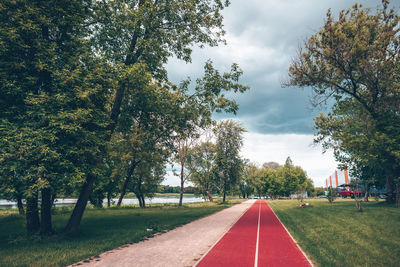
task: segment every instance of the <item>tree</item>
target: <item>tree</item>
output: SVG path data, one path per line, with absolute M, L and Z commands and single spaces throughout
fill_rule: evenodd
M 225 92 L 232 91 L 242 93 L 250 88 L 239 83 L 239 79 L 243 73 L 237 64 L 232 64 L 230 72 L 222 74 L 212 66 L 212 63 L 209 59 L 204 66 L 204 77 L 196 80 L 196 84 L 193 93 L 189 94 L 190 79 L 183 81 L 178 90 L 186 97 L 178 114 L 182 114 L 181 122 L 184 126 L 177 132 L 176 145 L 176 154 L 175 161 L 179 164 L 181 169 L 179 173 L 181 185 L 179 206 L 182 206 L 182 201 L 185 182 L 190 175 L 185 173 L 185 165 L 188 155 L 188 151 L 196 142 L 200 136 L 200 132 L 206 129 L 215 122 L 211 118 L 213 112 L 223 112 L 236 114 L 238 107 L 236 101 L 225 97 Z
M 256 164 L 252 163 L 250 163 L 247 167 L 248 176 L 249 178 L 252 189 L 252 191 L 260 197 L 265 194 L 266 194 L 266 179 L 265 174 L 267 170 L 268 169 L 259 168 Z
M 139 204 L 141 208 L 145 208 L 145 198 L 148 197 L 150 198 L 153 197 L 155 192 L 156 192 L 157 188 L 164 179 L 165 173 L 165 165 L 166 159 L 165 155 L 159 154 L 153 156 L 140 163 L 133 173 L 132 190 L 135 194 L 137 199 L 139 200 Z
M 240 178 L 240 175 L 243 168 L 243 161 L 239 154 L 241 148 L 243 144 L 243 134 L 246 130 L 238 123 L 231 120 L 227 120 L 219 123 L 214 130 L 216 137 L 216 157 L 215 164 L 216 162 L 215 174 L 218 185 L 223 195 L 223 203 L 226 199 L 226 193 L 237 183 Z
M 196 133 L 189 130 L 181 135 L 176 139 L 175 146 L 176 147 L 175 162 L 179 164 L 180 168 L 179 174 L 174 172 L 174 175 L 179 176 L 180 181 L 179 202 L 177 206 L 182 207 L 183 203 L 184 185 L 186 181 L 190 178 L 191 174 L 190 169 L 187 168 L 186 165 L 189 155 L 189 151 L 194 145 L 198 137 Z
M 254 191 L 253 180 L 251 176 L 250 177 L 251 170 L 251 166 L 248 160 L 244 160 L 243 169 L 241 173 L 241 176 L 239 180 L 239 187 L 240 193 L 243 198 L 249 198 L 249 197 Z
M 215 144 L 208 142 L 204 142 L 189 150 L 189 154 L 187 159 L 187 163 L 186 167 L 191 175 L 189 176 L 190 180 L 195 186 L 199 188 L 203 195 L 207 196 L 212 203 L 213 199 L 211 193 L 211 189 L 213 186 L 214 181 L 215 153 Z
M 152 157 L 156 155 L 165 155 L 162 161 L 164 163 L 167 157 L 171 154 L 176 130 L 181 128 L 181 114 L 178 112 L 182 103 L 184 96 L 178 94 L 172 90 L 170 84 L 164 83 L 153 83 L 151 73 L 145 72 L 144 65 L 140 77 L 134 77 L 139 86 L 134 88 L 130 88 L 122 104 L 122 109 L 117 127 L 112 140 L 114 145 L 111 148 L 116 156 L 125 159 L 115 168 L 123 169 L 125 173 L 119 199 L 117 205 L 121 205 L 124 196 L 132 180 L 135 169 L 146 162 L 152 161 Z
M 366 192 L 365 198 L 367 201 L 368 189 L 373 185 L 383 188 L 385 180 L 385 172 L 384 167 L 387 163 L 385 158 L 379 157 L 383 149 L 382 145 L 388 141 L 381 140 L 386 137 L 383 136 L 376 130 L 375 123 L 368 118 L 368 114 L 356 104 L 357 102 L 349 100 L 333 107 L 334 112 L 325 116 L 321 114 L 315 121 L 318 129 L 317 141 L 322 143 L 326 147 L 330 147 L 334 148 L 336 157 L 342 164 L 342 168 L 349 166 L 350 174 L 354 177 L 363 185 Z
M 0 69 L 0 150 L 0 170 L 2 187 L 13 185 L 12 192 L 17 198 L 21 189 L 27 201 L 26 219 L 28 232 L 33 233 L 40 229 L 43 234 L 52 233 L 51 218 L 51 204 L 57 193 L 68 192 L 79 189 L 79 197 L 64 231 L 67 235 L 76 232 L 80 223 L 89 198 L 99 205 L 105 189 L 110 197 L 114 181 L 108 180 L 110 168 L 122 163 L 109 156 L 114 137 L 121 135 L 135 147 L 129 163 L 133 173 L 137 160 L 153 148 L 164 150 L 170 149 L 162 142 L 155 141 L 153 136 L 145 135 L 154 132 L 153 126 L 159 127 L 160 139 L 183 133 L 197 123 L 197 119 L 203 123 L 211 121 L 211 112 L 221 110 L 235 112 L 237 104 L 223 95 L 224 91 L 242 92 L 248 89 L 237 82 L 242 72 L 235 63 L 228 75 L 220 75 L 208 61 L 205 67 L 205 77 L 198 80 L 194 96 L 188 93 L 190 81 L 184 81 L 180 87 L 168 82 L 165 65 L 171 55 L 190 63 L 191 48 L 194 44 L 215 46 L 224 42 L 223 35 L 221 10 L 228 6 L 229 1 L 209 0 L 172 1 L 166 0 L 131 0 L 99 1 L 81 0 L 49 2 L 43 1 L 13 1 L 5 0 L 0 5 L 1 18 Z M 149 128 L 139 127 L 135 118 L 149 124 Z M 169 113 L 159 115 L 164 104 L 169 108 Z M 41 196 L 41 223 L 39 219 L 38 200 Z M 151 119 L 139 117 L 142 113 Z M 140 133 L 139 137 L 134 134 L 137 129 Z M 23 186 L 19 186 L 18 180 L 23 181 Z M 154 105 L 145 105 L 155 100 Z M 149 143 L 142 147 L 143 140 Z M 97 191 L 91 196 L 94 186 Z
M 282 177 L 279 176 L 277 170 L 266 169 L 262 169 L 264 170 L 261 170 L 261 178 L 263 189 L 263 190 L 267 196 L 268 195 L 271 199 L 276 199 L 277 197 L 278 196 L 283 194 L 283 181 Z
M 359 132 L 345 135 L 349 139 L 344 141 L 342 146 L 342 137 L 336 138 L 341 132 L 341 127 L 331 128 L 333 120 L 329 120 L 327 126 L 323 126 L 323 116 L 317 123 L 317 128 L 331 131 L 319 135 L 318 141 L 331 134 L 335 134 L 334 140 L 340 146 L 334 146 L 339 161 L 344 154 L 369 160 L 372 160 L 347 147 L 351 140 L 357 140 L 358 143 L 367 136 L 372 138 L 374 149 L 384 165 L 389 202 L 394 202 L 394 187 L 399 188 L 398 180 L 400 169 L 399 145 L 400 127 L 398 110 L 400 102 L 399 80 L 400 74 L 399 54 L 400 46 L 399 25 L 400 17 L 393 9 L 389 9 L 389 1 L 383 0 L 382 5 L 374 14 L 356 4 L 350 9 L 342 11 L 336 21 L 329 10 L 327 14 L 325 25 L 307 41 L 304 48 L 293 61 L 289 69 L 289 75 L 290 79 L 287 85 L 313 88 L 315 106 L 332 98 L 337 102 L 329 117 L 340 120 L 344 115 L 349 122 L 347 128 L 362 115 L 364 125 L 371 126 L 362 130 L 362 124 L 357 124 Z M 344 105 L 351 105 L 346 109 Z M 370 148 L 367 153 L 372 154 Z
M 277 171 L 277 175 L 281 177 L 282 181 L 282 193 L 287 196 L 288 196 L 299 191 L 304 183 L 306 182 L 307 176 L 305 172 L 302 168 L 298 166 L 294 166 L 290 157 L 288 157 L 283 167 L 278 169 Z
M 95 30 L 89 37 L 95 54 L 104 56 L 108 61 L 112 62 L 126 73 L 135 68 L 135 64 L 145 63 L 147 70 L 156 79 L 166 79 L 166 71 L 164 66 L 169 57 L 173 55 L 188 62 L 191 60 L 191 46 L 195 44 L 202 46 L 207 45 L 214 46 L 223 41 L 222 16 L 220 12 L 224 7 L 228 6 L 229 2 L 199 0 L 192 0 L 181 2 L 162 0 L 141 0 L 137 1 L 120 0 L 116 1 L 96 1 L 93 10 L 94 17 L 90 22 L 91 28 Z M 135 84 L 135 80 L 119 79 L 114 92 L 114 97 L 109 116 L 108 135 L 104 139 L 105 143 L 109 141 L 117 126 L 122 104 L 129 88 L 141 88 Z M 92 175 L 87 175 L 77 202 L 65 229 L 66 234 L 75 232 L 78 228 L 96 177 Z M 102 160 L 100 155 L 98 161 L 100 165 Z M 211 93 L 210 97 L 214 98 Z
M 284 167 L 274 162 L 264 163 L 261 168 L 258 167 L 254 164 L 248 164 L 248 171 L 249 183 L 258 196 L 260 197 L 264 195 L 268 196 L 272 199 L 275 199 L 279 196 L 289 196 L 295 193 L 302 198 L 306 191 L 309 195 L 314 191 L 313 181 L 307 177 L 306 172 L 299 166 L 294 166 L 290 157 L 287 157 Z
M 43 235 L 52 233 L 51 210 L 53 196 L 63 187 L 72 187 L 80 183 L 83 173 L 93 172 L 91 157 L 96 157 L 105 131 L 104 122 L 108 96 L 112 87 L 109 78 L 113 71 L 107 63 L 97 60 L 91 53 L 84 37 L 91 33 L 84 25 L 90 14 L 91 2 L 77 0 L 65 2 L 21 1 L 5 1 L 0 4 L 2 26 L 0 32 L 1 39 L 0 52 L 1 69 L 0 80 L 0 146 L 3 153 L 0 157 L 2 177 L 23 180 L 23 194 L 27 202 L 26 219 L 28 233 L 34 233 L 40 230 Z M 39 192 L 41 196 L 41 222 L 39 221 L 38 204 Z

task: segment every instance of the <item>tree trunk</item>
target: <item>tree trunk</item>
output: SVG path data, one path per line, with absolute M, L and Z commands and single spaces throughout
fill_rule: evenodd
M 226 193 L 224 189 L 223 194 L 223 202 L 225 202 L 226 198 Z
M 136 168 L 136 162 L 132 162 L 131 164 L 132 164 L 129 169 L 125 180 L 123 186 L 121 190 L 121 193 L 117 203 L 118 208 L 120 206 L 125 195 L 131 178 L 135 168 Z
M 396 185 L 396 205 L 399 209 L 400 207 L 400 186 L 398 182 Z
M 211 195 L 209 190 L 207 188 L 206 193 L 210 202 L 214 202 L 213 201 L 212 195 Z
M 25 214 L 22 201 L 22 198 L 20 194 L 19 194 L 16 196 L 17 200 L 17 208 L 18 206 L 19 215 L 23 215 Z
M 394 186 L 395 188 L 394 182 L 393 175 L 388 173 L 386 175 L 386 184 L 387 196 L 386 201 L 391 204 L 395 203 L 395 197 Z
M 111 202 L 111 193 L 109 192 L 107 192 L 107 207 L 110 208 Z
M 145 200 L 144 195 L 141 195 L 142 203 L 142 208 L 146 208 Z
M 184 163 L 181 162 L 181 166 L 180 181 L 180 193 L 179 202 L 178 206 L 181 207 L 183 202 L 184 185 Z
M 64 230 L 64 234 L 68 234 L 66 235 L 72 234 L 76 232 L 79 226 L 88 201 L 96 178 L 91 174 L 89 174 L 83 186 L 76 204 L 68 222 L 67 225 Z
M 40 233 L 43 235 L 51 235 L 53 231 L 52 230 L 52 226 L 51 209 L 52 205 L 51 192 L 50 188 L 43 188 L 41 192 L 42 197 L 41 206 L 41 218 Z
M 36 192 L 35 194 L 31 196 L 26 198 L 26 205 L 27 203 L 26 210 L 26 226 L 28 234 L 33 234 L 39 231 L 40 229 L 40 225 L 38 207 L 38 197 Z
M 135 193 L 136 197 L 138 200 L 140 208 L 145 208 L 145 200 L 143 194 L 138 191 L 136 192 Z
M 122 188 L 121 191 L 117 204 L 118 207 L 121 206 L 123 198 L 126 193 L 127 188 L 130 181 L 130 176 L 127 176 L 125 180 Z
M 51 195 L 51 205 L 53 206 L 56 199 L 56 194 L 55 193 Z
M 364 197 L 364 201 L 367 202 L 369 201 L 369 187 L 367 184 L 366 189 L 366 191 Z
M 139 203 L 139 207 L 142 208 L 142 200 L 140 196 L 137 192 L 135 192 L 136 198 L 137 198 Z
M 140 177 L 139 180 L 137 182 L 136 191 L 135 189 L 135 194 L 139 202 L 139 206 L 142 208 L 145 208 L 145 202 L 143 194 L 141 188 L 142 183 L 142 179 Z

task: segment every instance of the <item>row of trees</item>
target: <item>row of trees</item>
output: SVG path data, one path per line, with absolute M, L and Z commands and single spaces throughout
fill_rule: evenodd
M 294 166 L 289 156 L 283 166 L 282 166 L 275 162 L 268 162 L 259 167 L 253 164 L 248 164 L 246 167 L 246 176 L 243 176 L 243 179 L 240 185 L 240 190 L 243 197 L 253 193 L 259 196 L 267 196 L 273 199 L 277 198 L 279 196 L 289 196 L 295 194 L 302 196 L 306 193 L 310 196 L 314 190 L 314 187 L 311 179 L 307 177 L 306 172 L 299 166 Z
M 240 155 L 240 150 L 243 144 L 243 134 L 245 130 L 241 125 L 231 120 L 227 120 L 219 123 L 213 130 L 214 135 L 205 135 L 207 140 L 188 148 L 184 168 L 181 169 L 186 179 L 190 181 L 198 188 L 201 193 L 211 201 L 213 201 L 211 192 L 220 193 L 223 197 L 224 202 L 228 193 L 234 194 L 241 179 L 245 174 L 243 170 L 245 165 L 243 160 Z M 213 138 L 216 142 L 211 142 Z
M 225 91 L 244 92 L 249 88 L 238 83 L 242 72 L 235 63 L 227 73 L 221 73 L 213 67 L 211 61 L 205 62 L 204 75 L 193 83 L 188 79 L 176 85 L 168 80 L 165 65 L 171 55 L 190 63 L 192 45 L 213 46 L 224 43 L 221 10 L 228 6 L 228 1 L 206 0 L 171 1 L 167 0 L 124 0 L 106 1 L 84 0 L 56 1 L 24 0 L 5 0 L 0 3 L 0 149 L 0 193 L 10 199 L 17 199 L 22 209 L 22 199 L 26 199 L 26 226 L 29 233 L 52 234 L 51 205 L 57 195 L 79 194 L 77 202 L 63 233 L 70 234 L 77 231 L 88 201 L 100 205 L 104 197 L 109 200 L 118 193 L 120 197 L 119 204 L 128 190 L 133 191 L 144 207 L 144 195 L 152 193 L 163 178 L 166 164 L 175 152 L 179 154 L 181 141 L 192 136 L 195 129 L 206 127 L 212 122 L 211 113 L 223 111 L 235 113 L 238 108 L 237 104 L 225 96 Z
M 353 176 L 368 187 L 368 185 L 386 186 L 388 196 L 387 201 L 392 204 L 397 200 L 397 204 L 400 208 L 400 70 L 400 17 L 394 8 L 389 8 L 389 0 L 382 0 L 382 5 L 373 13 L 359 5 L 355 4 L 351 9 L 341 11 L 338 19 L 335 19 L 329 9 L 324 25 L 315 35 L 311 36 L 292 63 L 289 70 L 290 79 L 286 85 L 305 87 L 312 87 L 314 94 L 313 101 L 316 106 L 322 103 L 332 104 L 331 110 L 327 115 L 321 114 L 315 120 L 315 126 L 318 131 L 315 139 L 316 143 L 322 143 L 325 148 L 333 148 L 336 159 L 341 163 L 343 168 L 348 165 Z
M 305 171 L 300 166 L 294 166 L 289 156 L 283 166 L 275 162 L 264 163 L 262 167 L 258 167 L 254 164 L 240 157 L 239 153 L 243 142 L 242 134 L 245 130 L 239 125 L 232 121 L 228 120 L 220 123 L 213 129 L 214 135 L 207 140 L 195 145 L 188 149 L 184 173 L 189 181 L 191 181 L 204 197 L 212 201 L 211 193 L 218 193 L 222 195 L 224 202 L 227 193 L 239 195 L 245 199 L 252 195 L 267 196 L 274 198 L 278 196 L 289 196 L 293 194 L 303 195 L 306 192 L 310 194 L 314 191 L 312 180 L 308 178 Z

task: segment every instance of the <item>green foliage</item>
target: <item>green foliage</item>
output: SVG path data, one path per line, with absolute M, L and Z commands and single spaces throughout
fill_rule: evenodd
M 223 201 L 225 201 L 225 195 L 230 190 L 238 183 L 243 167 L 243 161 L 239 154 L 241 148 L 243 144 L 243 134 L 246 130 L 239 124 L 231 120 L 227 120 L 219 123 L 214 130 L 216 137 L 216 148 L 215 167 L 214 172 L 217 186 L 222 193 L 224 197 Z
M 270 164 L 275 168 L 270 168 L 270 166 L 265 164 L 264 163 L 262 169 L 254 165 L 249 165 L 249 176 L 252 181 L 252 185 L 255 191 L 260 196 L 266 195 L 272 198 L 275 198 L 280 195 L 283 196 L 289 196 L 296 193 L 302 196 L 305 192 L 309 193 L 314 189 L 311 179 L 307 178 L 306 172 L 299 166 L 294 166 L 290 157 L 288 157 L 283 167 L 278 164 Z
M 172 1 L 166 0 L 127 0 L 105 1 L 78 0 L 50 2 L 46 1 L 6 0 L 0 3 L 0 66 L 0 163 L 0 193 L 10 199 L 22 196 L 27 198 L 37 195 L 38 191 L 50 188 L 52 194 L 71 195 L 81 189 L 79 200 L 66 231 L 76 231 L 89 196 L 93 204 L 100 206 L 105 195 L 108 199 L 116 195 L 118 185 L 132 175 L 136 183 L 130 188 L 138 193 L 138 184 L 143 194 L 152 195 L 161 180 L 163 166 L 174 150 L 173 143 L 177 138 L 184 138 L 195 129 L 210 124 L 212 113 L 224 111 L 236 113 L 238 104 L 224 95 L 228 91 L 243 92 L 249 89 L 238 82 L 242 72 L 236 64 L 232 64 L 230 73 L 221 73 L 213 67 L 211 61 L 205 62 L 204 77 L 197 79 L 193 91 L 189 90 L 190 80 L 183 81 L 179 86 L 168 81 L 165 66 L 171 55 L 190 63 L 192 46 L 217 45 L 225 42 L 221 11 L 229 5 L 229 1 L 209 0 Z
M 155 1 L 145 0 L 118 0 L 116 1 L 97 1 L 93 9 L 94 13 L 92 25 L 94 32 L 92 37 L 93 47 L 108 59 L 117 63 L 123 62 L 128 65 L 142 61 L 146 62 L 149 71 L 159 78 L 166 78 L 166 72 L 164 65 L 172 54 L 187 62 L 191 62 L 191 46 L 195 44 L 202 46 L 206 45 L 215 46 L 224 41 L 223 36 L 225 32 L 223 28 L 221 10 L 229 5 L 229 1 L 211 0 L 213 1 L 203 0 L 176 1 L 162 0 Z
M 205 142 L 201 144 L 192 148 L 189 152 L 186 167 L 190 175 L 189 180 L 197 187 L 198 187 L 203 195 L 207 195 L 207 192 L 210 193 L 214 186 L 214 182 L 215 178 L 214 176 L 215 160 L 216 155 L 215 150 L 216 149 L 215 144 L 209 142 Z
M 335 102 L 330 113 L 326 116 L 322 114 L 314 120 L 318 131 L 315 141 L 323 144 L 325 148 L 333 148 L 338 161 L 351 166 L 353 174 L 359 175 L 361 170 L 370 172 L 379 184 L 386 182 L 389 202 L 394 201 L 394 188 L 400 173 L 400 124 L 398 108 L 400 103 L 399 79 L 400 75 L 400 34 L 400 15 L 393 9 L 389 9 L 389 1 L 383 0 L 382 5 L 374 14 L 356 3 L 351 9 L 341 11 L 339 17 L 336 21 L 329 10 L 323 27 L 305 43 L 304 49 L 300 50 L 298 56 L 292 63 L 289 70 L 290 79 L 287 85 L 313 88 L 315 105 L 325 102 L 333 98 Z M 365 179 L 367 175 L 358 176 Z
M 0 78 L 0 115 L 0 149 L 5 152 L 0 156 L 0 169 L 2 186 L 25 192 L 25 196 L 29 196 L 38 190 L 50 187 L 54 193 L 61 190 L 71 190 L 82 182 L 84 173 L 95 172 L 91 166 L 101 150 L 107 124 L 106 120 L 111 89 L 113 85 L 110 79 L 114 72 L 113 68 L 106 63 L 92 56 L 84 38 L 88 33 L 83 24 L 88 15 L 87 10 L 89 3 L 82 1 L 73 1 L 52 3 L 40 1 L 3 1 L 0 5 L 2 27 L 0 33 L 1 38 L 0 57 L 2 67 Z M 66 14 L 75 14 L 67 17 Z
M 277 172 L 278 177 L 281 177 L 283 181 L 282 186 L 281 192 L 286 196 L 288 196 L 293 193 L 296 193 L 300 189 L 299 187 L 306 182 L 306 180 L 307 176 L 305 172 L 302 168 L 298 166 L 294 166 L 290 157 L 288 157 L 283 167 L 278 169 Z
M 253 182 L 251 175 L 251 164 L 247 161 L 249 160 L 243 160 L 243 168 L 241 172 L 241 176 L 239 182 L 239 191 L 243 198 L 248 198 L 253 194 L 254 190 Z

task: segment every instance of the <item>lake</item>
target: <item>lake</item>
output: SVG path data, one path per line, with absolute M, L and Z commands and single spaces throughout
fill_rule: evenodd
M 179 197 L 170 196 L 172 197 L 163 197 L 145 198 L 146 204 L 167 203 L 179 203 Z M 77 199 L 69 198 L 63 199 L 56 199 L 54 204 L 57 206 L 72 206 L 76 203 Z M 8 209 L 17 208 L 17 203 L 13 201 L 3 200 L 0 199 L 0 209 Z M 200 197 L 187 197 L 183 196 L 183 203 L 203 202 L 205 200 Z M 126 198 L 128 199 L 123 199 L 122 204 L 125 205 L 132 205 L 139 204 L 138 199 L 134 198 Z M 112 199 L 112 204 L 116 204 L 119 199 Z M 102 202 L 106 206 L 107 204 L 107 198 Z

